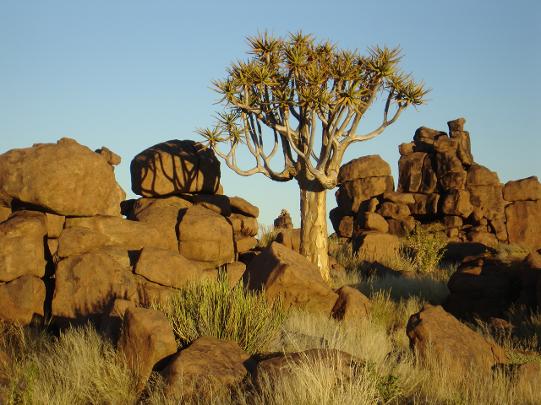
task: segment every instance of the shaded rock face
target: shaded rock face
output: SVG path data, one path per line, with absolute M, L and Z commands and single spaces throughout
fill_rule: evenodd
M 357 289 L 349 286 L 343 286 L 336 291 L 338 298 L 333 308 L 332 313 L 333 318 L 344 321 L 354 322 L 369 316 L 371 309 L 371 303 L 369 299 Z
M 218 191 L 220 179 L 220 164 L 211 149 L 206 148 L 201 144 L 188 140 L 171 140 L 153 146 L 140 153 L 132 160 L 130 168 L 132 181 L 132 189 L 134 193 L 146 197 L 155 197 L 186 193 L 199 193 L 214 194 Z
M 221 340 L 210 337 L 200 337 L 189 346 L 176 354 L 163 372 L 166 385 L 165 389 L 167 397 L 188 399 L 199 389 L 206 390 L 228 388 L 240 383 L 249 374 L 245 364 L 250 356 L 241 349 L 236 342 Z
M 291 217 L 288 211 L 284 209 L 280 212 L 280 215 L 275 219 L 273 224 L 275 229 L 292 229 L 293 225 Z
M 312 311 L 330 314 L 338 297 L 336 293 L 324 282 L 317 267 L 310 262 L 303 256 L 286 247 L 279 243 L 274 242 L 250 262 L 245 273 L 245 282 L 250 290 L 263 290 L 269 301 L 280 297 L 286 306 L 300 307 Z
M 412 142 L 400 145 L 399 175 L 397 192 L 392 191 L 393 179 L 378 156 L 369 156 L 356 159 L 342 166 L 340 187 L 336 193 L 337 207 L 331 211 L 330 218 L 338 237 L 351 238 L 353 246 L 361 246 L 360 241 L 355 239 L 369 231 L 377 231 L 404 237 L 418 225 L 428 225 L 436 223 L 443 227 L 451 242 L 481 244 L 487 247 L 496 247 L 500 243 L 509 243 L 521 246 L 531 251 L 541 248 L 541 185 L 536 176 L 501 184 L 497 173 L 475 162 L 472 153 L 469 133 L 464 130 L 465 118 L 448 121 L 449 134 L 424 127 L 417 129 Z M 388 226 L 379 221 L 375 222 L 374 212 L 383 216 Z
M 134 372 L 138 379 L 138 389 L 142 390 L 145 386 L 154 366 L 160 361 L 171 355 L 175 354 L 177 350 L 177 345 L 171 325 L 165 315 L 161 312 L 153 309 L 137 308 L 128 308 L 123 317 L 122 330 L 118 344 L 118 348 L 125 356 L 128 365 Z
M 42 280 L 37 277 L 29 275 L 25 275 L 9 282 L 0 284 L 0 319 L 10 322 L 18 323 L 24 325 L 29 324 L 33 318 L 34 314 L 44 316 L 45 286 Z
M 452 364 L 465 372 L 490 372 L 495 364 L 508 362 L 503 349 L 495 344 L 488 341 L 446 312 L 439 306 L 425 305 L 421 311 L 411 316 L 407 325 L 407 333 L 412 348 L 421 359 L 428 361 L 432 359 L 442 361 L 446 364 Z
M 88 148 L 79 144 L 74 140 L 67 138 L 63 138 L 55 144 L 38 144 L 30 148 L 14 149 L 0 155 L 0 192 L 11 199 L 35 206 L 54 213 L 71 216 L 120 215 L 120 203 L 125 198 L 125 194 L 116 181 L 112 167 L 99 155 Z

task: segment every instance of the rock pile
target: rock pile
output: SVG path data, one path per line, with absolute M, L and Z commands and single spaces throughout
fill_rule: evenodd
M 464 131 L 465 118 L 448 121 L 449 134 L 424 127 L 417 129 L 412 142 L 400 145 L 399 175 L 397 191 L 393 191 L 394 184 L 388 164 L 378 156 L 366 156 L 351 161 L 341 167 L 338 179 L 340 185 L 336 195 L 338 207 L 331 211 L 330 217 L 337 236 L 354 239 L 359 249 L 371 252 L 377 244 L 370 242 L 371 237 L 381 239 L 383 234 L 402 236 L 413 230 L 417 224 L 440 223 L 451 241 L 458 242 L 471 242 L 493 247 L 500 243 L 517 244 L 531 250 L 541 249 L 541 185 L 536 176 L 501 184 L 497 174 L 474 161 L 471 151 L 469 132 Z M 394 244 L 389 237 L 385 242 Z
M 51 315 L 56 322 L 95 319 L 108 312 L 115 299 L 125 299 L 138 305 L 165 299 L 177 289 L 194 280 L 217 279 L 219 270 L 224 270 L 232 285 L 241 279 L 246 266 L 237 260 L 239 254 L 252 248 L 256 243 L 258 208 L 239 197 L 227 197 L 221 193 L 219 163 L 213 153 L 192 141 L 171 141 L 153 146 L 136 156 L 131 165 L 133 190 L 144 196 L 135 200 L 124 201 L 125 195 L 115 180 L 112 164 L 120 163 L 120 158 L 105 147 L 94 152 L 73 140 L 65 138 L 54 144 L 38 144 L 30 148 L 13 150 L 0 156 L 0 245 L 0 319 L 28 324 L 34 315 Z

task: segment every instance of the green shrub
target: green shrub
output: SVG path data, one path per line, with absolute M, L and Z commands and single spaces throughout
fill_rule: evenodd
M 195 284 L 181 290 L 165 305 L 158 304 L 154 306 L 166 314 L 172 325 L 176 336 L 181 346 L 185 346 L 201 336 L 212 336 L 220 339 L 235 340 L 247 353 L 255 353 L 262 349 L 275 338 L 286 316 L 285 309 L 279 300 L 269 303 L 263 294 L 244 290 L 242 284 L 231 288 L 225 280 Z
M 421 273 L 432 272 L 436 269 L 444 254 L 448 242 L 446 236 L 438 230 L 430 227 L 416 226 L 413 232 L 404 239 L 402 246 L 402 254 L 411 264 L 414 271 Z

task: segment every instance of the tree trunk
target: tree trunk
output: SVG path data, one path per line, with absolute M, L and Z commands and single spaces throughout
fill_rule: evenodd
M 329 270 L 328 249 L 328 241 L 326 211 L 326 190 L 318 191 L 309 191 L 301 188 L 300 192 L 301 224 L 301 242 L 300 249 L 302 254 L 318 267 L 324 280 L 329 280 L 330 276 Z

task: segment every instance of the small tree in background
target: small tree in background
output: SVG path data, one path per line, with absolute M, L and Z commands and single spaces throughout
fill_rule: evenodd
M 334 188 L 345 151 L 351 144 L 371 139 L 381 134 L 385 128 L 395 122 L 403 110 L 409 106 L 422 104 L 427 92 L 421 84 L 399 70 L 400 48 L 370 48 L 367 56 L 361 56 L 355 51 L 341 50 L 329 42 L 316 42 L 311 35 L 300 33 L 290 35 L 288 39 L 274 38 L 266 33 L 248 39 L 251 57 L 247 61 L 234 63 L 228 70 L 226 79 L 214 82 L 217 92 L 221 94 L 225 110 L 218 114 L 216 125 L 212 128 L 198 130 L 218 156 L 236 173 L 245 176 L 261 173 L 275 181 L 297 180 L 300 190 L 301 226 L 301 253 L 318 266 L 324 279 L 329 279 L 326 210 L 326 190 Z M 376 128 L 364 134 L 357 133 L 361 119 L 380 94 L 385 100 L 382 123 Z M 237 151 L 243 146 L 253 155 L 255 163 L 252 168 L 242 169 L 237 162 Z M 280 169 L 275 169 L 271 162 L 277 156 Z M 219 144 L 227 144 L 229 149 L 226 153 L 219 149 Z

